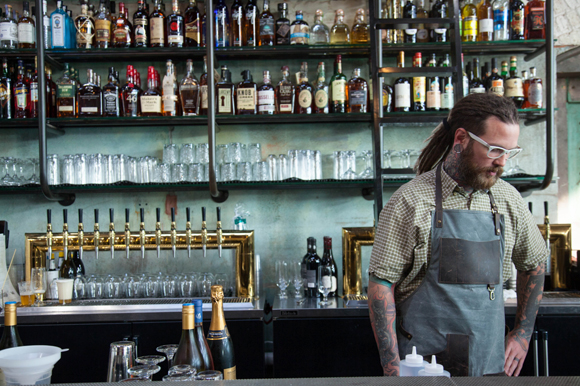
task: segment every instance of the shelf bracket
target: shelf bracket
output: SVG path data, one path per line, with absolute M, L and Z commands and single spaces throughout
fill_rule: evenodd
M 542 46 L 538 48 L 533 52 L 524 56 L 524 61 L 528 62 L 541 55 L 546 52 L 546 45 L 542 45 Z
M 374 187 L 370 187 L 372 188 L 363 188 L 361 192 L 363 198 L 368 201 L 373 201 L 375 200 L 375 196 Z

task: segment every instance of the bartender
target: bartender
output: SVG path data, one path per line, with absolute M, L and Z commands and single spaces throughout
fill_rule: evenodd
M 399 363 L 416 345 L 418 353 L 428 357 L 432 355 L 454 376 L 519 375 L 527 352 L 543 290 L 545 264 L 548 254 L 545 243 L 523 199 L 515 188 L 500 178 L 507 160 L 516 157 L 522 150 L 518 145 L 519 130 L 518 112 L 512 100 L 489 93 L 469 95 L 458 102 L 447 117 L 433 132 L 416 165 L 417 177 L 397 190 L 381 212 L 371 257 L 368 296 L 370 317 L 385 375 L 399 375 Z M 512 261 L 517 269 L 517 311 L 514 329 L 506 335 L 502 285 L 510 278 Z

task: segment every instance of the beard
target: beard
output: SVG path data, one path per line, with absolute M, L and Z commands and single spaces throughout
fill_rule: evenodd
M 460 155 L 459 169 L 459 173 L 463 178 L 466 184 L 476 190 L 488 190 L 496 183 L 503 173 L 503 168 L 498 166 L 486 167 L 481 167 L 477 165 L 473 159 L 473 141 L 469 143 L 469 144 Z M 493 176 L 488 176 L 489 172 L 497 173 Z

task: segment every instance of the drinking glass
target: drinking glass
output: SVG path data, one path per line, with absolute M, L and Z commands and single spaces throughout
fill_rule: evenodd
M 163 279 L 162 286 L 162 293 L 163 297 L 169 298 L 173 298 L 176 297 L 177 293 L 177 285 L 176 280 L 177 278 L 173 275 L 168 275 Z
M 189 165 L 188 181 L 193 182 L 202 182 L 204 179 L 204 167 L 202 164 L 198 163 L 193 163 Z
M 374 177 L 373 168 L 373 162 L 372 151 L 364 151 L 360 153 L 363 160 L 365 164 L 365 169 L 359 174 L 359 178 L 364 179 L 370 179 Z
M 216 145 L 216 163 L 217 165 L 225 163 L 226 154 L 228 145 L 226 144 L 219 144 L 221 145 Z
M 114 155 L 103 155 L 103 183 L 110 184 L 114 183 L 118 181 L 117 177 L 117 173 L 114 166 Z
M 392 169 L 401 169 L 406 168 L 406 156 L 404 152 L 402 151 L 396 151 L 391 153 L 390 157 Z
M 47 285 L 46 268 L 43 267 L 39 268 L 31 268 L 31 281 L 32 289 L 36 297 L 34 306 L 39 306 L 43 305 L 43 298 L 45 291 L 46 293 Z
M 128 181 L 136 183 L 140 183 L 139 159 L 134 157 L 129 157 L 128 159 L 127 172 L 127 177 Z
M 0 185 L 4 186 L 8 186 L 12 185 L 13 181 L 12 177 L 12 173 L 11 171 L 13 167 L 13 162 L 14 162 L 12 157 L 4 157 L 0 160 L 2 160 L 2 171 L 1 175 L 2 177 L 0 181 Z
M 145 356 L 141 356 L 136 358 L 135 361 L 140 364 L 145 365 L 156 365 L 166 360 L 166 357 L 159 355 L 149 355 Z
M 128 165 L 130 157 L 123 154 L 118 154 L 113 156 L 114 181 L 112 182 L 127 181 L 129 180 Z
M 179 374 L 170 374 L 163 376 L 162 381 L 165 382 L 191 382 L 195 380 L 195 375 Z
M 197 144 L 195 149 L 196 153 L 196 162 L 199 163 L 204 164 L 208 164 L 209 162 L 209 147 L 208 143 L 199 143 L 201 144 Z
M 104 159 L 102 154 L 93 154 L 89 156 L 88 165 L 88 175 L 87 182 L 93 184 L 100 184 L 104 183 L 104 170 L 103 163 Z
M 303 298 L 303 289 L 304 281 L 302 275 L 302 262 L 294 262 L 290 264 L 290 279 L 295 289 L 295 293 L 294 295 L 297 300 Z
M 86 279 L 81 275 L 77 275 L 74 280 L 73 285 L 73 299 L 84 299 L 86 296 Z
M 32 282 L 28 281 L 22 281 L 18 283 L 19 292 L 22 306 L 31 306 L 34 304 L 35 298 L 34 290 L 32 284 Z
M 318 268 L 318 291 L 323 295 L 323 299 L 321 300 L 319 304 L 325 306 L 329 304 L 327 297 L 330 292 L 332 288 L 332 265 L 320 265 Z
M 509 169 L 509 175 L 524 174 L 527 172 L 519 166 L 519 160 L 520 159 L 516 158 L 512 160 L 511 161 L 510 159 L 512 166 L 515 161 L 515 165 Z
M 198 286 L 200 290 L 202 298 L 203 297 L 209 297 L 211 294 L 211 287 L 214 280 L 213 276 L 211 273 L 205 272 L 200 275 L 199 280 L 199 284 Z
M 180 158 L 179 162 L 185 164 L 190 164 L 195 162 L 195 152 L 194 145 L 190 143 L 186 144 L 182 144 L 180 154 Z
M 57 185 L 61 183 L 60 162 L 57 154 L 48 154 L 47 157 L 47 171 L 48 177 L 47 175 L 49 185 Z
M 22 159 L 20 163 L 19 164 L 21 170 L 21 174 L 20 176 L 21 180 L 21 184 L 25 184 L 34 183 L 34 164 L 30 158 L 26 158 L 28 159 Z
M 171 165 L 171 182 L 175 183 L 179 182 L 183 182 L 187 180 L 188 174 L 188 168 L 186 164 L 178 163 Z
M 150 380 L 151 380 L 152 375 L 157 373 L 161 369 L 159 365 L 138 365 L 132 367 L 128 369 L 128 372 L 131 377 L 144 378 Z
M 270 154 L 267 159 L 268 165 L 268 176 L 269 180 L 274 181 L 278 180 L 280 179 L 278 175 L 278 159 L 276 155 L 272 154 Z
M 38 158 L 29 158 L 30 162 L 32 162 L 33 168 L 33 173 L 30 179 L 31 184 L 32 183 L 39 184 L 40 181 L 39 160 Z M 50 175 L 50 172 L 47 173 Z
M 179 150 L 176 144 L 169 144 L 164 146 L 163 151 L 163 162 L 172 165 L 179 162 Z
M 229 163 L 225 163 L 221 165 L 221 181 L 226 181 L 224 182 L 233 181 L 236 179 L 236 163 L 230 162 Z
M 66 184 L 75 184 L 74 160 L 74 155 L 63 155 L 62 159 L 61 172 L 61 183 Z
M 262 161 L 258 162 L 253 165 L 253 173 L 254 181 L 269 181 L 268 161 Z
M 356 152 L 354 151 L 347 151 L 342 153 L 344 153 L 344 161 L 346 162 L 345 167 L 345 172 L 341 175 L 342 179 L 356 179 L 359 177 L 356 173 Z
M 299 178 L 299 174 L 298 161 L 299 150 L 288 150 L 289 168 L 289 178 Z
M 391 154 L 395 151 L 391 150 L 384 150 L 383 153 L 383 168 L 387 169 L 392 167 L 391 164 Z
M 316 150 L 315 152 L 314 150 L 314 166 L 315 168 L 314 179 L 319 180 L 323 179 L 322 174 L 322 156 L 320 151 Z
M 231 163 L 244 162 L 243 155 L 243 147 L 241 143 L 229 143 L 226 152 L 225 162 L 227 163 Z
M 287 155 L 281 154 L 278 157 L 278 174 L 279 180 L 284 180 L 290 177 L 289 172 L 289 160 Z
M 236 179 L 240 181 L 252 181 L 252 164 L 249 162 L 241 162 L 236 165 Z
M 163 183 L 168 183 L 172 182 L 171 173 L 171 165 L 164 163 L 160 163 L 158 166 L 160 182 Z
M 276 276 L 277 284 L 280 289 L 280 293 L 279 295 L 280 299 L 287 299 L 288 297 L 286 290 L 289 285 L 289 281 L 288 264 L 284 261 L 277 261 L 275 265 L 276 271 Z
M 195 380 L 215 380 L 213 381 L 219 380 L 223 380 L 223 375 L 220 371 L 216 370 L 208 370 L 197 373 L 195 377 Z
M 410 168 L 414 168 L 416 164 L 421 153 L 421 150 L 414 149 L 410 149 L 409 152 L 409 166 Z
M 182 297 L 186 297 L 186 298 L 195 296 L 196 288 L 196 279 L 195 275 L 191 274 L 185 274 L 181 279 L 179 285 L 180 285 L 179 290 L 181 298 Z
M 183 365 L 179 365 L 171 366 L 168 372 L 169 375 L 180 375 L 193 376 L 195 375 L 197 371 L 196 370 L 193 366 L 185 364 L 181 364 Z
M 252 143 L 248 145 L 248 161 L 252 163 L 262 161 L 261 147 L 261 143 Z
M 87 184 L 87 154 L 75 154 L 74 157 L 74 183 L 77 185 L 83 185 Z

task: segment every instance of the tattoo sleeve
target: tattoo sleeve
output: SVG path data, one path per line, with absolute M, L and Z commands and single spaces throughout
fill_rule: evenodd
M 385 375 L 392 376 L 399 376 L 399 364 L 400 360 L 399 356 L 395 324 L 396 310 L 393 292 L 394 289 L 374 282 L 369 282 L 368 297 L 370 319 L 379 352 L 382 367 Z
M 517 309 L 514 330 L 513 332 L 516 340 L 523 350 L 528 351 L 529 343 L 534 327 L 536 317 L 543 294 L 544 278 L 545 270 L 543 262 L 536 269 L 526 272 L 518 271 L 517 276 Z

